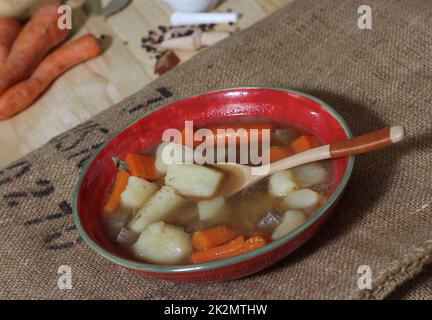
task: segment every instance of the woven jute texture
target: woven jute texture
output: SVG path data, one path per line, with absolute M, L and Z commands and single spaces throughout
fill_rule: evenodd
M 261 22 L 204 51 L 117 105 L 71 131 L 52 140 L 45 146 L 0 172 L 0 298 L 70 298 L 91 299 L 96 298 L 147 299 L 188 298 L 207 299 L 320 298 L 341 299 L 361 298 L 382 299 L 395 293 L 400 286 L 417 276 L 432 262 L 432 167 L 430 163 L 432 142 L 432 13 L 429 0 L 369 0 L 373 16 L 372 30 L 360 30 L 357 25 L 359 7 L 364 1 L 344 0 L 298 0 L 280 10 Z M 407 127 L 408 139 L 401 145 L 357 158 L 351 181 L 334 215 L 325 227 L 309 242 L 293 254 L 273 267 L 253 276 L 225 283 L 199 284 L 181 284 L 144 278 L 138 274 L 113 265 L 96 254 L 81 240 L 72 220 L 71 210 L 72 190 L 82 166 L 94 151 L 113 133 L 149 109 L 201 91 L 221 87 L 247 85 L 277 86 L 302 90 L 317 96 L 331 105 L 345 118 L 356 135 L 395 124 Z M 60 265 L 69 265 L 72 271 L 72 290 L 60 290 L 57 285 Z M 373 277 L 372 290 L 358 290 L 359 266 L 369 266 Z M 409 297 L 432 298 L 427 284 Z
M 401 299 L 405 300 L 422 299 L 426 299 L 430 300 L 432 291 L 432 267 L 430 267 L 413 280 L 408 282 L 400 287 L 400 289 L 396 291 L 387 298 L 391 299 Z

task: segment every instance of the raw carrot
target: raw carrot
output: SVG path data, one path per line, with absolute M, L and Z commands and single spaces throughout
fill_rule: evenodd
M 294 152 L 295 153 L 299 153 L 313 148 L 317 146 L 317 142 L 314 137 L 307 135 L 302 135 L 295 140 L 291 143 L 291 147 Z
M 128 167 L 128 170 L 131 175 L 143 178 L 150 181 L 157 180 L 159 176 L 158 172 L 155 166 L 155 157 L 153 156 L 137 154 L 138 153 L 130 153 L 125 156 L 125 161 Z
M 220 260 L 240 255 L 242 254 L 243 248 L 245 241 L 243 236 L 239 236 L 239 237 L 224 245 L 216 247 L 206 250 L 193 253 L 191 257 L 193 263 L 196 264 L 203 263 Z
M 32 75 L 30 79 L 15 85 L 6 91 L 0 98 L 0 120 L 8 118 L 22 111 L 27 108 L 60 76 L 73 67 L 85 61 L 93 58 L 97 56 L 101 53 L 101 46 L 99 42 L 94 36 L 89 34 L 82 37 L 56 50 L 44 59 Z
M 121 170 L 119 170 L 116 175 L 114 186 L 109 198 L 104 207 L 104 211 L 107 213 L 114 213 L 117 209 L 119 207 L 121 194 L 125 189 L 128 183 L 129 176 L 130 176 L 128 172 Z
M 14 43 L 11 49 L 8 57 L 6 61 L 0 68 L 0 95 L 4 93 L 11 86 L 19 82 L 29 78 L 45 55 L 53 48 L 65 40 L 70 31 L 67 29 L 60 29 L 57 22 L 62 15 L 57 11 L 60 3 L 56 1 L 43 6 L 37 11 L 19 34 Z
M 275 162 L 285 158 L 288 157 L 293 154 L 293 153 L 289 147 L 279 146 L 274 146 L 270 147 L 270 162 Z
M 232 240 L 238 235 L 236 231 L 232 229 L 228 228 L 224 226 L 218 226 L 210 229 L 198 231 L 193 234 L 192 239 L 192 244 L 195 249 L 199 251 L 207 250 L 208 249 L 227 243 Z
M 267 244 L 267 240 L 263 237 L 259 236 L 254 236 L 246 240 L 244 244 L 242 253 L 245 253 L 253 251 L 263 247 Z
M 5 62 L 8 56 L 13 43 L 21 29 L 21 24 L 16 19 L 10 18 L 1 18 L 0 21 L 0 66 Z

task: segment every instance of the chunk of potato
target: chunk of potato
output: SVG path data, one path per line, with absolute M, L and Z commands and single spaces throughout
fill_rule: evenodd
M 168 166 L 177 163 L 192 163 L 194 158 L 193 149 L 182 145 L 171 142 L 162 142 L 158 147 L 156 151 L 156 155 L 155 166 L 160 175 L 165 175 L 167 171 Z
M 305 209 L 313 207 L 318 204 L 320 199 L 320 195 L 314 191 L 309 189 L 299 189 L 301 190 L 296 190 L 289 193 L 284 198 L 281 203 L 282 208 L 287 209 Z
M 197 203 L 199 219 L 202 221 L 212 225 L 223 223 L 228 216 L 230 211 L 228 206 L 224 197 L 219 196 L 215 198 L 207 200 L 202 200 Z
M 276 240 L 284 236 L 298 227 L 305 223 L 307 219 L 305 215 L 302 211 L 296 210 L 290 210 L 286 211 L 281 222 L 276 228 L 272 234 L 272 240 Z
M 294 180 L 291 171 L 287 170 L 282 170 L 284 171 L 279 171 L 275 173 L 270 177 L 269 182 L 269 186 L 268 186 L 270 194 L 277 197 L 286 196 L 288 193 L 297 188 L 297 187 L 296 183 L 292 180 Z
M 321 165 L 317 163 L 306 164 L 295 168 L 293 170 L 295 180 L 299 186 L 299 187 L 303 188 L 307 188 L 311 186 L 316 185 L 322 182 L 326 179 L 328 174 L 326 169 Z
M 172 188 L 168 186 L 163 186 L 159 191 L 154 194 L 144 206 L 142 209 L 140 209 L 133 219 L 129 224 L 129 228 L 133 231 L 137 232 L 141 232 L 150 224 L 154 222 L 163 220 L 169 218 L 174 211 L 187 203 L 186 199 L 176 194 Z
M 193 227 L 196 221 L 199 221 L 198 215 L 198 211 L 196 203 L 191 201 L 192 202 L 189 202 L 181 208 L 181 214 L 173 214 L 168 217 L 164 220 L 164 222 L 175 225 L 180 226 L 184 228 L 186 232 L 190 232 L 191 227 Z
M 120 204 L 122 208 L 129 210 L 135 211 L 143 207 L 143 206 L 152 195 L 158 190 L 158 186 L 154 183 L 149 182 L 144 179 L 134 176 L 130 176 L 128 180 L 128 184 L 123 192 L 122 191 Z
M 186 263 L 189 259 L 193 251 L 190 236 L 188 233 L 184 232 L 182 228 L 162 222 L 157 222 L 150 225 L 143 230 L 138 239 L 132 246 L 133 251 L 137 257 L 151 263 L 167 265 Z
M 165 183 L 179 193 L 183 195 L 191 197 L 210 198 L 215 194 L 223 178 L 223 173 L 217 170 L 194 164 L 174 164 L 168 166 L 167 173 L 165 179 Z

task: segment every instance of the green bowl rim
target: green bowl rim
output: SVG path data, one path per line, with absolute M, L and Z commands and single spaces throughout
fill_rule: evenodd
M 299 90 L 267 86 L 246 86 L 242 87 L 226 87 L 209 90 L 186 97 L 176 99 L 166 104 L 162 104 L 150 110 L 145 111 L 143 115 L 132 121 L 116 132 L 100 147 L 96 151 L 92 157 L 88 160 L 80 174 L 73 192 L 73 201 L 72 205 L 74 222 L 80 234 L 86 243 L 95 251 L 112 262 L 130 269 L 141 271 L 157 273 L 188 272 L 211 270 L 236 264 L 253 258 L 278 248 L 299 235 L 316 223 L 335 202 L 343 192 L 348 181 L 351 175 L 354 163 L 354 156 L 349 157 L 346 171 L 338 187 L 323 206 L 317 212 L 317 213 L 304 224 L 289 233 L 283 237 L 270 243 L 264 247 L 254 251 L 234 257 L 218 261 L 203 264 L 191 265 L 178 265 L 170 266 L 150 264 L 128 260 L 110 253 L 98 245 L 89 237 L 81 224 L 77 207 L 78 193 L 83 179 L 86 174 L 89 167 L 104 147 L 115 137 L 120 133 L 153 112 L 179 101 L 192 98 L 200 95 L 220 91 L 250 89 L 267 89 L 287 92 L 303 96 L 316 102 L 326 109 L 340 124 L 349 138 L 353 137 L 350 129 L 344 119 L 331 107 L 323 101 L 309 94 Z

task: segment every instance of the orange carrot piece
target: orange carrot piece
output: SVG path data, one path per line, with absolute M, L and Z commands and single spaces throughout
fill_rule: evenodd
M 0 66 L 5 62 L 8 56 L 14 41 L 18 35 L 21 29 L 21 24 L 16 19 L 10 18 L 1 18 L 0 21 Z
M 19 82 L 29 78 L 45 55 L 53 48 L 65 40 L 70 31 L 67 29 L 60 29 L 58 26 L 58 21 L 62 14 L 57 12 L 61 2 L 55 1 L 47 4 L 43 6 L 37 11 L 19 34 L 14 43 L 11 49 L 8 57 L 6 61 L 0 68 L 0 95 L 4 93 L 10 87 Z
M 248 142 L 251 137 L 253 130 L 258 130 L 258 135 L 257 137 L 259 142 L 262 142 L 263 132 L 266 128 L 271 132 L 274 128 L 274 126 L 269 124 L 226 124 L 222 125 L 212 126 L 207 129 L 211 130 L 214 136 L 214 141 L 215 145 L 219 138 L 222 140 L 225 136 L 225 143 L 228 144 L 231 137 L 231 141 L 233 137 L 229 132 L 225 132 L 222 137 L 216 130 L 221 129 L 227 130 L 232 129 L 236 131 L 240 129 L 246 129 L 247 133 Z M 233 135 L 236 137 L 236 144 L 239 144 L 242 140 L 243 135 L 237 132 Z
M 155 157 L 153 156 L 137 154 L 138 153 L 130 153 L 126 155 L 125 159 L 126 165 L 127 163 L 129 173 L 133 176 L 136 176 L 150 181 L 157 180 L 159 176 L 155 166 Z
M 206 128 L 212 132 L 212 136 L 215 146 L 218 140 L 224 141 L 225 138 L 225 145 L 229 144 L 231 140 L 235 139 L 236 143 L 237 144 L 241 143 L 245 137 L 247 139 L 248 143 L 254 129 L 258 131 L 257 137 L 259 142 L 263 141 L 262 140 L 263 134 L 263 130 L 267 129 L 271 131 L 274 129 L 274 126 L 269 124 L 226 124 L 222 125 L 211 126 Z M 186 130 L 184 127 L 182 130 L 182 143 L 186 146 Z M 195 147 L 203 142 L 201 141 L 193 141 L 193 147 Z M 242 132 L 236 132 L 240 129 L 245 129 L 246 131 L 245 135 L 242 134 Z M 218 133 L 218 129 L 226 131 L 222 134 L 223 133 Z M 234 133 L 229 132 L 230 129 L 234 130 Z M 192 136 L 193 136 L 196 130 L 192 131 Z
M 96 57 L 101 53 L 101 46 L 99 42 L 94 36 L 89 34 L 82 37 L 56 50 L 44 59 L 29 79 L 14 86 L 7 90 L 0 98 L 0 120 L 11 117 L 27 108 L 43 94 L 46 90 L 54 81 L 68 70 L 79 64 Z
M 220 245 L 225 244 L 234 239 L 238 235 L 236 231 L 232 229 L 228 228 L 224 226 L 218 226 L 210 229 L 198 231 L 193 234 L 192 239 L 192 245 L 196 250 L 201 251 L 209 249 Z
M 245 253 L 253 251 L 263 247 L 267 244 L 267 240 L 263 237 L 259 236 L 254 236 L 245 241 L 243 248 L 243 253 Z
M 224 245 L 216 247 L 210 248 L 210 249 L 193 253 L 191 257 L 193 263 L 197 264 L 220 260 L 240 255 L 242 254 L 243 248 L 245 241 L 243 236 L 240 236 L 235 239 Z
M 116 175 L 114 186 L 109 198 L 104 207 L 104 211 L 107 213 L 113 213 L 118 209 L 120 202 L 120 198 L 121 194 L 125 189 L 127 185 L 129 177 L 130 176 L 128 172 L 121 170 L 119 170 Z
M 270 147 L 270 162 L 275 162 L 285 158 L 288 157 L 293 154 L 293 153 L 289 147 L 279 146 L 274 146 Z
M 302 135 L 291 143 L 291 147 L 294 152 L 295 153 L 299 153 L 313 148 L 317 146 L 318 145 L 316 140 L 314 137 L 307 135 Z
M 263 238 L 267 243 L 271 242 L 271 233 L 264 230 L 257 230 L 253 232 L 250 234 L 250 238 L 257 237 Z

